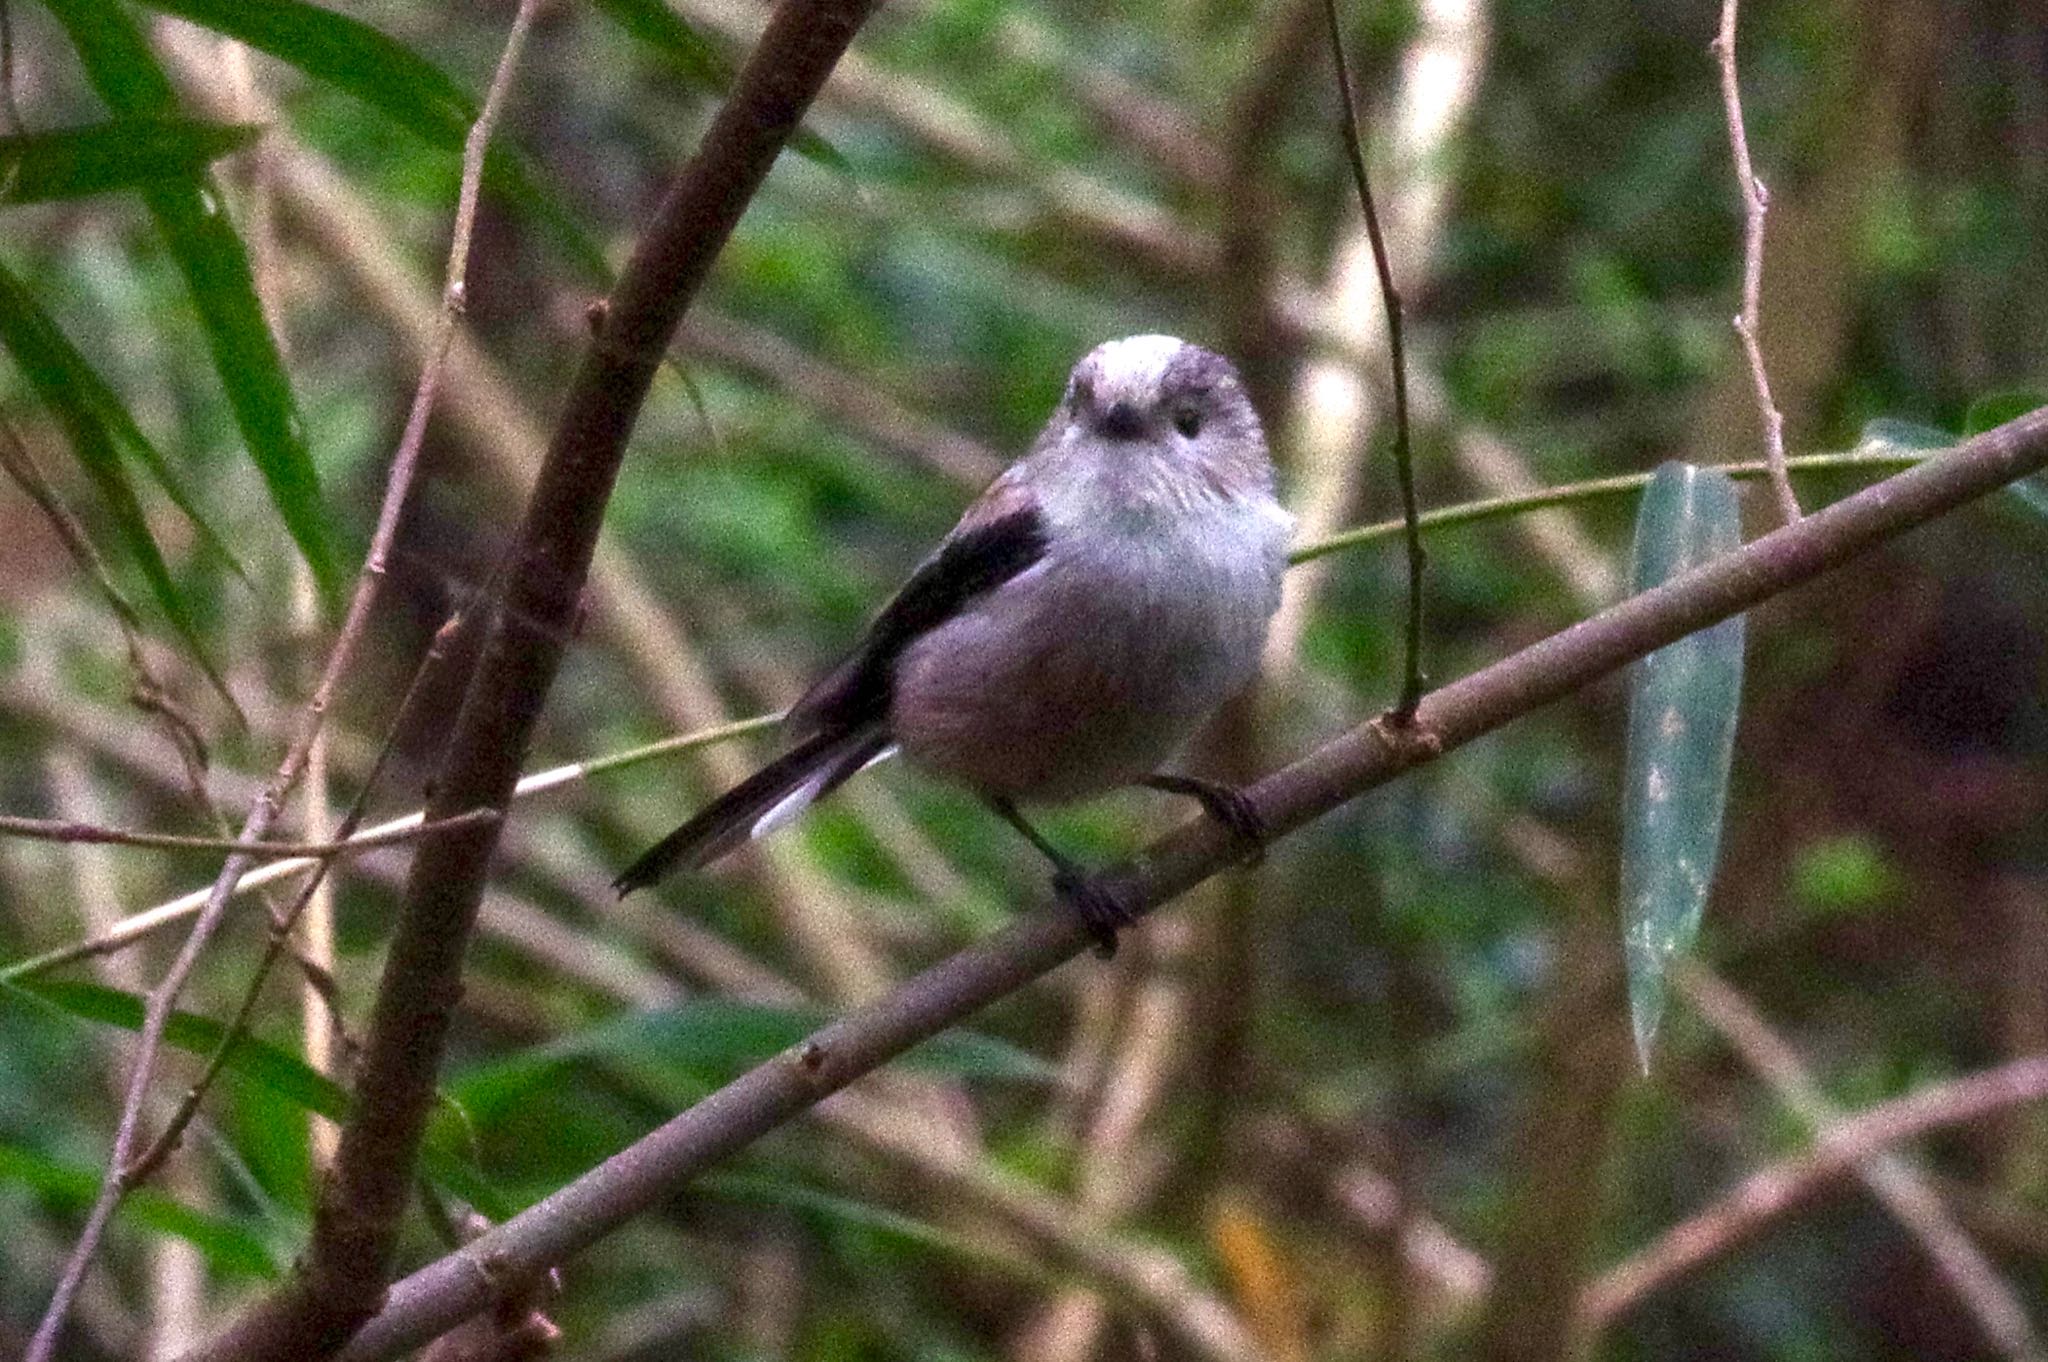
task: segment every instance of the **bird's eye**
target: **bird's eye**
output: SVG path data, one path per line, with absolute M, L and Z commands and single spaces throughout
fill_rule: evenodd
M 1093 403 L 1093 383 L 1088 377 L 1077 377 L 1073 382 L 1071 390 L 1071 403 L 1076 407 L 1087 407 Z
M 1202 425 L 1202 417 L 1199 410 L 1191 406 L 1182 406 L 1176 410 L 1173 416 L 1173 423 L 1182 436 L 1193 440 L 1199 433 Z

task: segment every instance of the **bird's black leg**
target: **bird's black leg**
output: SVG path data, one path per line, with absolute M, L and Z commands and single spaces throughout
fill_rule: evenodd
M 1253 802 L 1240 790 L 1232 786 L 1184 775 L 1154 774 L 1139 782 L 1150 788 L 1194 798 L 1201 803 L 1207 815 L 1224 827 L 1246 850 L 1246 864 L 1257 865 L 1263 858 L 1265 844 L 1270 838 L 1270 831 Z
M 1133 923 L 1134 915 L 1112 893 L 1094 882 L 1077 864 L 1065 856 L 1026 821 L 1010 798 L 993 795 L 986 797 L 990 808 L 1026 838 L 1053 866 L 1052 886 L 1057 894 L 1074 910 L 1096 943 L 1096 954 L 1104 960 L 1115 956 L 1118 930 Z

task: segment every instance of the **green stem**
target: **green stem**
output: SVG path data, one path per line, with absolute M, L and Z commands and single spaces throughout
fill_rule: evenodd
M 1645 472 L 1558 486 L 1531 493 L 1461 503 L 1421 513 L 1420 528 L 1433 531 L 1555 507 L 1608 499 L 1641 491 L 1653 474 Z M 1915 465 L 1939 450 L 1910 453 L 1852 452 L 1801 456 L 1786 460 L 1789 471 L 1796 475 L 1849 471 L 1893 471 Z M 1298 546 L 1290 553 L 1290 563 L 1297 565 L 1403 533 L 1403 520 L 1388 520 L 1348 530 Z M 1739 481 L 1767 477 L 1767 465 L 1760 461 L 1719 465 L 1720 470 Z

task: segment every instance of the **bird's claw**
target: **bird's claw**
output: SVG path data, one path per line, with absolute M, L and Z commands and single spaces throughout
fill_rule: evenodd
M 1256 866 L 1263 862 L 1265 845 L 1271 840 L 1271 830 L 1254 802 L 1241 790 L 1233 786 L 1196 777 L 1173 775 L 1156 775 L 1143 782 L 1155 788 L 1195 799 L 1211 819 L 1221 825 L 1244 850 L 1243 865 Z
M 1095 954 L 1102 959 L 1112 959 L 1116 952 L 1118 931 L 1136 921 L 1136 916 L 1117 895 L 1091 878 L 1073 869 L 1061 869 L 1052 876 L 1052 886 L 1055 892 L 1076 914 L 1095 943 Z
M 1266 845 L 1271 835 L 1269 826 L 1254 802 L 1242 790 L 1229 786 L 1216 785 L 1210 788 L 1208 794 L 1197 796 L 1209 816 L 1226 829 L 1245 851 L 1242 864 L 1254 868 L 1263 863 Z

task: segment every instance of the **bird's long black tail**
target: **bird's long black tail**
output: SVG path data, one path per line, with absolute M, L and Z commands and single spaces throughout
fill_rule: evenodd
M 647 851 L 612 882 L 621 896 L 651 885 L 675 869 L 704 867 L 743 843 L 769 831 L 833 791 L 848 778 L 887 753 L 891 739 L 880 723 L 855 729 L 823 732 L 809 737 L 710 804 Z

